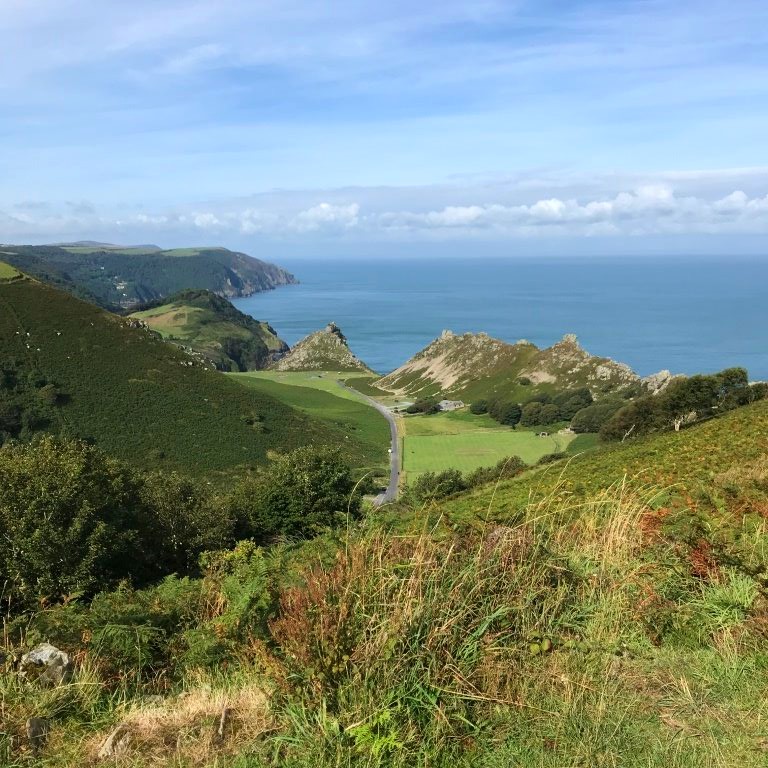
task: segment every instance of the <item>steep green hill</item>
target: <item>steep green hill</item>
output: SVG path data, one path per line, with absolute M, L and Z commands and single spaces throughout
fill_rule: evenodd
M 512 345 L 483 333 L 458 335 L 446 330 L 441 336 L 399 368 L 378 381 L 376 386 L 400 394 L 413 397 L 431 397 L 441 394 L 469 401 L 500 398 L 523 401 L 535 392 L 564 390 L 587 386 L 595 395 L 639 385 L 641 380 L 628 366 L 606 358 L 591 355 L 580 346 L 575 336 L 568 334 L 550 348 L 540 349 L 524 339 Z
M 274 363 L 271 368 L 278 371 L 331 371 L 372 373 L 371 369 L 353 354 L 342 331 L 333 322 L 321 330 L 313 333 L 301 340 L 291 349 L 289 353 Z
M 83 298 L 96 300 L 101 306 L 129 308 L 169 296 L 184 289 L 206 289 L 223 296 L 234 297 L 243 296 L 295 282 L 294 276 L 275 265 L 225 248 L 190 248 L 161 250 L 154 246 L 130 246 L 124 247 L 96 244 L 61 246 L 3 246 L 3 259 L 27 274 L 63 288 Z
M 231 378 L 241 384 L 275 398 L 319 420 L 329 423 L 345 434 L 345 444 L 353 437 L 360 446 L 357 467 L 386 472 L 390 461 L 386 450 L 390 447 L 390 431 L 388 423 L 378 411 L 335 383 L 339 372 L 325 372 L 322 378 L 310 379 L 311 374 L 306 374 L 307 379 L 292 378 L 288 381 L 283 377 L 298 377 L 302 374 L 267 372 L 232 374 Z M 327 390 L 313 384 L 329 381 L 334 385 Z
M 256 320 L 238 310 L 226 299 L 206 290 L 187 290 L 174 295 L 161 304 L 149 307 L 131 315 L 162 335 L 165 339 L 178 342 L 213 361 L 220 370 L 233 371 L 260 370 L 289 350 L 288 346 L 268 323 Z
M 198 472 L 227 470 L 264 461 L 267 451 L 287 449 L 310 443 L 339 445 L 353 460 L 359 452 L 354 437 L 348 438 L 330 425 L 317 422 L 261 392 L 246 389 L 158 337 L 135 320 L 120 318 L 30 278 L 0 284 L 0 435 L 30 437 L 35 431 L 52 431 L 91 439 L 111 453 L 142 466 L 177 468 Z

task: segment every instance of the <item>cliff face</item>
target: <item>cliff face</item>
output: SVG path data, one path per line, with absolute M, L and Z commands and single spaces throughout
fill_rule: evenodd
M 542 350 L 524 339 L 512 344 L 491 337 L 483 333 L 457 335 L 445 330 L 441 336 L 399 368 L 377 382 L 377 386 L 398 393 L 411 396 L 440 393 L 455 395 L 490 395 L 496 390 L 524 386 L 530 390 L 542 387 L 565 389 L 586 386 L 596 395 L 640 383 L 640 378 L 627 366 L 604 357 L 593 356 L 581 347 L 574 335 L 568 334 L 551 347 Z
M 88 245 L 71 244 L 63 246 L 8 246 L 3 259 L 28 274 L 109 309 L 128 308 L 165 298 L 185 289 L 204 289 L 228 298 L 241 297 L 297 282 L 294 276 L 278 266 L 247 255 L 224 248 L 185 248 L 161 250 L 154 246 L 133 246 L 123 247 L 100 244 Z
M 288 371 L 308 371 L 315 370 L 338 371 L 358 371 L 364 373 L 372 373 L 371 369 L 355 356 L 350 349 L 346 338 L 339 327 L 331 322 L 326 328 L 311 334 L 299 342 L 285 355 L 270 366 L 273 370 Z

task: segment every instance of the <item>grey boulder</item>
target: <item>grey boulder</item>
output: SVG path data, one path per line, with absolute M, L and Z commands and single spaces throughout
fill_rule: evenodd
M 41 643 L 32 650 L 22 656 L 20 664 L 20 675 L 27 680 L 35 680 L 45 687 L 53 687 L 70 682 L 73 676 L 73 665 L 67 653 L 48 643 Z

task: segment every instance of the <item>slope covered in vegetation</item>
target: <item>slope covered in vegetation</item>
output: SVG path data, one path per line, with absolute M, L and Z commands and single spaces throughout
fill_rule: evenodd
M 106 308 L 128 308 L 165 297 L 188 288 L 206 289 L 223 296 L 233 297 L 246 295 L 294 282 L 294 276 L 275 265 L 225 248 L 190 248 L 162 250 L 154 246 L 120 247 L 95 244 L 70 246 L 4 246 L 3 259 L 28 274 L 68 290 L 83 298 L 93 299 Z
M 9 675 L 4 681 L 7 763 L 18 767 L 38 758 L 24 746 L 24 720 L 34 713 L 49 718 L 50 732 L 45 751 L 67 767 L 94 760 L 112 733 L 124 740 L 121 757 L 136 766 L 282 766 L 298 768 L 362 765 L 389 768 L 418 765 L 544 768 L 615 766 L 631 768 L 763 768 L 767 741 L 764 694 L 768 681 L 768 532 L 765 524 L 766 456 L 764 443 L 752 444 L 764 427 L 764 403 L 704 425 L 622 449 L 652 462 L 663 485 L 626 481 L 616 451 L 594 454 L 582 475 L 593 483 L 578 497 L 550 492 L 515 505 L 513 518 L 465 528 L 454 517 L 457 500 L 433 507 L 441 521 L 407 534 L 390 532 L 394 519 L 368 522 L 302 545 L 259 548 L 250 542 L 205 558 L 202 579 L 168 578 L 155 587 L 101 593 L 89 605 L 76 600 L 24 620 L 26 642 L 47 639 L 77 655 L 76 679 L 45 694 Z M 669 468 L 686 493 L 702 480 L 723 536 L 715 541 L 712 527 L 684 525 L 664 499 L 667 468 L 683 452 L 687 457 Z M 714 479 L 699 471 L 715 442 L 719 465 Z M 705 499 L 692 497 L 684 506 L 703 514 Z M 735 426 L 745 428 L 744 439 L 730 442 Z M 524 475 L 499 490 L 532 480 Z
M 339 444 L 353 462 L 359 454 L 354 436 L 348 438 L 330 425 L 313 420 L 264 393 L 246 389 L 159 338 L 136 321 L 123 319 L 30 278 L 0 284 L 0 356 L 3 368 L 0 383 L 0 436 L 29 438 L 36 431 L 49 431 L 91 439 L 114 455 L 139 465 L 199 471 L 223 471 L 264 462 L 268 450 L 283 450 L 307 443 Z
M 163 302 L 134 313 L 130 316 L 141 320 L 168 340 L 181 343 L 213 361 L 220 370 L 241 371 L 262 369 L 288 351 L 288 346 L 268 323 L 256 320 L 238 310 L 226 299 L 206 290 L 186 290 L 172 296 Z
M 606 358 L 592 356 L 581 347 L 573 335 L 567 335 L 552 347 L 542 350 L 524 339 L 512 345 L 482 333 L 457 335 L 446 330 L 441 336 L 403 365 L 377 382 L 378 387 L 394 392 L 422 398 L 444 394 L 470 401 L 481 399 L 502 399 L 522 402 L 536 392 L 548 392 L 587 387 L 597 395 L 638 385 L 641 380 L 629 367 Z

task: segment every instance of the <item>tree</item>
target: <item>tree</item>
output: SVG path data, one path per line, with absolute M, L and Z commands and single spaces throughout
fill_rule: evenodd
M 592 394 L 588 388 L 584 387 L 577 389 L 564 391 L 554 396 L 553 401 L 559 408 L 559 418 L 562 420 L 570 420 L 580 410 L 592 404 L 593 400 Z
M 479 415 L 484 414 L 488 412 L 488 404 L 486 400 L 480 400 L 470 404 L 469 410 L 472 414 Z
M 0 562 L 0 579 L 7 583 L 11 597 L 22 603 L 30 603 L 42 597 L 56 598 L 62 595 L 82 592 L 89 593 L 102 589 L 140 570 L 143 556 L 138 533 L 140 514 L 136 479 L 126 467 L 85 443 L 46 437 L 26 445 L 7 444 L 0 451 Z
M 431 398 L 424 398 L 417 401 L 406 408 L 406 412 L 410 414 L 415 414 L 419 413 L 426 414 L 433 414 L 439 412 L 440 408 L 437 401 Z
M 202 552 L 226 549 L 234 544 L 234 521 L 231 511 L 218 501 L 209 491 L 192 480 L 174 472 L 149 474 L 144 478 L 141 488 L 141 497 L 147 510 L 145 530 L 141 532 L 145 541 L 145 552 L 156 575 L 166 575 L 172 572 L 183 575 L 195 571 Z
M 573 417 L 570 426 L 573 431 L 579 433 L 598 433 L 602 427 L 624 404 L 622 401 L 608 400 L 609 401 L 602 400 L 579 410 Z
M 489 413 L 493 419 L 502 424 L 514 427 L 520 422 L 521 416 L 521 408 L 517 403 L 511 402 L 495 401 L 489 409 Z
M 534 426 L 541 423 L 541 412 L 544 406 L 541 402 L 533 401 L 526 404 L 522 407 L 520 422 L 521 426 Z
M 544 425 L 554 424 L 556 422 L 561 419 L 559 407 L 553 403 L 549 403 L 543 405 L 539 413 L 539 424 Z
M 255 539 L 258 543 L 265 543 L 277 536 L 307 537 L 318 533 L 328 527 L 340 522 L 348 512 L 354 517 L 359 515 L 361 504 L 360 493 L 353 492 L 355 485 L 348 466 L 343 462 L 339 450 L 307 446 L 297 449 L 274 460 L 267 469 L 254 479 L 242 481 L 233 494 L 230 503 L 231 513 L 237 522 L 237 534 L 242 537 Z

